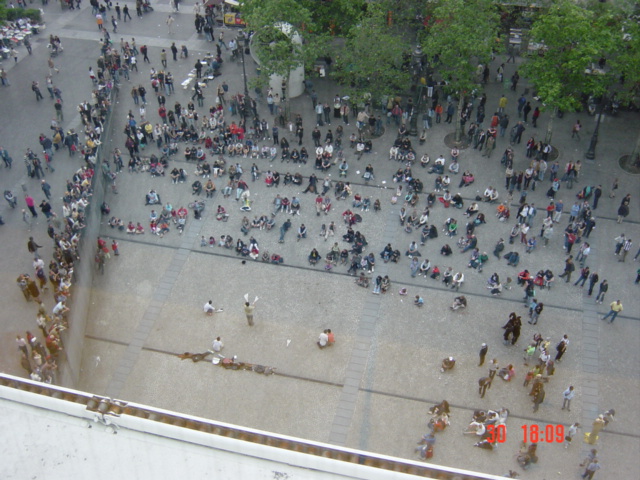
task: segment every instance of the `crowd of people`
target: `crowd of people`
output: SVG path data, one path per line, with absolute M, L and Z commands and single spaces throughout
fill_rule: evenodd
M 524 95 L 518 101 L 518 117 L 500 161 L 505 169 L 503 187 L 498 181 L 479 187 L 479 196 L 469 199 L 453 191 L 459 174 L 458 188 L 465 189 L 478 181 L 471 168 L 461 168 L 460 150 L 452 147 L 449 162 L 442 153 L 432 162 L 409 137 L 407 126 L 415 113 L 412 101 L 392 97 L 379 116 L 369 104 L 364 108 L 339 95 L 321 102 L 313 89 L 308 90 L 316 117 L 311 120 L 298 115 L 282 125 L 280 104 L 288 95 L 285 83 L 279 93 L 270 89 L 265 93 L 266 108 L 241 93 L 232 94 L 225 80 L 213 85 L 201 81 L 202 61 L 196 61 L 193 94 L 184 106 L 178 99 L 170 106 L 167 98 L 175 95 L 173 76 L 166 66 L 166 52 L 160 57 L 161 67 L 150 66 L 148 80 L 134 82 L 129 94 L 138 110 L 129 110 L 122 144 L 129 157 L 127 168 L 121 150 L 116 148 L 110 158 L 96 159 L 110 105 L 110 91 L 138 71 L 138 54 L 142 64 L 151 63 L 146 44 L 138 49 L 134 39 L 115 45 L 105 36 L 99 58 L 88 74 L 93 87 L 92 99 L 77 106 L 83 122 L 83 142 L 75 131 L 63 132 L 61 116 L 52 122 L 53 137 L 39 136 L 45 162 L 29 150 L 24 160 L 28 175 L 45 183 L 43 166 L 52 174 L 54 155 L 65 146 L 71 156 L 79 151 L 85 163 L 66 184 L 58 218 L 49 202 L 49 191 L 39 207 L 48 220 L 48 232 L 54 247 L 48 278 L 56 304 L 50 316 L 42 306 L 41 292 L 48 289 L 43 263 L 33 245 L 35 280 L 25 273 L 17 281 L 26 299 L 38 302 L 37 322 L 45 340 L 45 348 L 31 333 L 17 339 L 24 367 L 33 378 L 54 382 L 55 358 L 62 346 L 59 334 L 65 328 L 77 249 L 85 223 L 84 213 L 90 202 L 92 179 L 97 169 L 114 188 L 117 175 L 126 170 L 132 175 L 146 172 L 159 181 L 174 185 L 186 184 L 195 201 L 175 206 L 162 183 L 144 195 L 150 209 L 148 221 L 116 216 L 105 202 L 100 208 L 111 229 L 133 235 L 183 233 L 193 210 L 193 220 L 201 220 L 207 200 L 219 202 L 213 218 L 230 230 L 229 217 L 237 215 L 228 205 L 235 199 L 240 212 L 239 232 L 201 236 L 201 248 L 223 247 L 256 261 L 282 263 L 283 256 L 265 251 L 257 237 L 276 239 L 282 245 L 292 228 L 297 239 L 290 249 L 314 235 L 335 240 L 325 253 L 313 247 L 307 257 L 310 266 L 323 265 L 327 272 L 340 268 L 375 295 L 391 291 L 391 277 L 380 274 L 373 278 L 377 261 L 407 264 L 406 274 L 394 280 L 411 286 L 421 276 L 432 285 L 457 291 L 470 281 L 469 272 L 477 272 L 502 259 L 515 268 L 524 254 L 536 259 L 539 248 L 553 247 L 554 229 L 563 228 L 564 273 L 557 275 L 558 267 L 541 263 L 531 272 L 527 268 L 513 275 L 522 289 L 530 325 L 544 324 L 543 292 L 556 287 L 556 276 L 570 282 L 577 261 L 582 269 L 574 287 L 588 286 L 588 297 L 597 290 L 596 301 L 602 303 L 609 286 L 604 273 L 589 269 L 590 244 L 588 240 L 596 225 L 595 212 L 604 190 L 601 185 L 584 185 L 568 213 L 561 197 L 580 179 L 581 163 L 568 161 L 563 169 L 552 157 L 553 149 L 532 136 L 518 153 L 531 105 Z M 479 379 L 479 394 L 482 399 L 496 376 L 508 383 L 521 374 L 536 412 L 545 399 L 545 388 L 570 343 L 566 334 L 553 346 L 550 338 L 535 332 L 524 350 L 525 369 L 517 373 L 517 353 L 510 353 L 507 361 L 491 360 L 488 374 Z M 510 125 L 503 98 L 485 126 L 486 95 L 471 100 L 461 111 L 469 144 L 489 158 Z M 394 131 L 388 159 L 401 164 L 388 180 L 394 185 L 388 198 L 364 195 L 364 186 L 376 178 L 373 148 L 383 131 Z M 398 207 L 399 229 L 407 234 L 406 245 L 370 245 L 364 232 L 372 217 L 389 205 Z M 505 425 L 508 409 L 474 411 L 472 432 L 480 437 L 477 447 L 493 449 L 497 441 L 488 441 L 487 425 Z M 443 120 L 450 123 L 455 113 L 452 100 L 436 87 L 424 118 L 425 132 Z M 119 255 L 118 242 L 97 238 L 95 263 L 101 273 L 111 254 Z M 521 335 L 522 317 L 513 311 L 504 329 L 503 343 L 515 347 Z M 512 282 L 494 272 L 484 278 L 491 295 L 502 295 Z M 233 51 L 243 39 L 226 41 L 219 35 L 216 54 L 208 60 L 223 65 L 222 49 Z M 431 418 L 432 433 L 449 425 L 448 403 Z M 214 42 L 212 23 L 204 18 L 194 8 L 196 28 Z M 633 244 L 623 234 L 616 239 L 616 253 L 623 263 Z M 301 212 L 326 219 L 316 232 L 297 219 Z M 491 251 L 482 238 L 488 228 L 505 232 Z M 546 190 L 548 204 L 541 213 L 531 197 L 536 189 Z M 620 224 L 629 213 L 631 194 L 624 196 L 617 213 Z M 317 339 L 319 349 L 334 344 L 333 332 L 327 329 Z M 472 303 L 466 296 L 457 296 L 451 310 L 466 311 Z M 353 165 L 363 158 L 372 159 L 362 169 L 360 180 L 354 180 Z M 464 255 L 467 272 L 449 265 L 452 256 Z M 37 214 L 32 197 L 22 215 L 26 223 Z M 442 373 L 453 371 L 456 361 L 452 355 L 441 362 Z M 430 302 L 425 295 L 416 295 L 414 303 L 419 308 Z M 278 191 L 272 196 L 251 194 L 261 188 Z M 424 457 L 433 442 L 430 436 L 419 451 Z M 61 92 L 52 85 L 51 96 L 62 103 Z M 575 392 L 572 386 L 562 395 L 569 403 Z M 433 250 L 432 245 L 441 234 L 447 240 Z M 219 336 L 213 346 L 218 353 L 223 347 Z M 272 166 L 262 169 L 259 161 L 270 161 Z M 528 450 L 530 462 L 537 456 Z M 609 196 L 615 196 L 617 181 Z M 47 77 L 47 89 L 54 75 Z

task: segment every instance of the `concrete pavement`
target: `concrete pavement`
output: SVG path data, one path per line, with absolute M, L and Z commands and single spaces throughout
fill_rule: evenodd
M 345 231 L 340 215 L 351 204 L 335 201 L 331 215 L 316 218 L 312 195 L 281 185 L 279 193 L 301 198 L 302 206 L 284 245 L 277 244 L 277 229 L 284 219 L 280 213 L 275 231 L 252 232 L 264 250 L 284 256 L 281 267 L 248 260 L 245 265 L 232 251 L 199 246 L 199 235 L 241 237 L 239 226 L 242 215 L 233 199 L 220 198 L 227 177 L 216 180 L 218 195 L 207 204 L 203 221 L 189 220 L 185 235 L 143 236 L 132 238 L 103 226 L 102 235 L 118 238 L 122 256 L 109 262 L 106 275 L 94 278 L 80 389 L 258 428 L 410 458 L 416 441 L 426 432 L 426 409 L 445 398 L 453 405 L 452 426 L 439 436 L 433 462 L 497 474 L 516 466 L 513 456 L 521 439 L 521 425 L 581 422 L 586 433 L 596 413 L 615 407 L 619 419 L 602 434 L 599 449 L 605 477 L 638 471 L 637 403 L 638 381 L 638 297 L 632 256 L 622 265 L 613 254 L 613 238 L 622 231 L 640 244 L 638 202 L 634 197 L 629 218 L 621 227 L 614 222 L 619 199 L 628 191 L 637 198 L 638 180 L 617 169 L 616 157 L 632 149 L 638 116 L 623 112 L 618 118 L 603 121 L 596 162 L 585 161 L 578 185 L 559 192 L 567 211 L 582 185 L 602 183 L 606 193 L 614 178 L 620 177 L 621 187 L 617 198 L 600 200 L 589 265 L 611 284 L 604 306 L 597 306 L 577 288 L 558 280 L 554 289 L 537 293 L 546 306 L 536 330 L 525 322 L 518 347 L 503 347 L 500 328 L 510 311 L 525 312 L 517 286 L 494 299 L 483 286 L 492 271 L 514 278 L 519 270 L 549 268 L 559 275 L 563 258 L 561 231 L 566 222 L 566 214 L 550 245 L 529 255 L 517 244 L 523 258 L 517 270 L 492 258 L 481 275 L 466 268 L 468 256 L 457 253 L 445 260 L 437 252 L 448 240 L 441 235 L 419 250 L 434 265 L 463 270 L 467 279 L 461 291 L 469 300 L 469 309 L 460 313 L 447 310 L 455 294 L 433 279 L 411 278 L 406 257 L 398 265 L 378 263 L 375 274 L 389 274 L 393 284 L 390 294 L 378 297 L 354 285 L 343 266 L 329 273 L 307 264 L 306 257 L 314 246 L 324 255 L 332 245 L 318 236 L 321 224 L 333 220 L 339 226 L 335 242 Z M 354 191 L 382 200 L 382 212 L 358 212 L 364 219 L 358 226 L 376 255 L 389 242 L 403 252 L 419 233 L 405 234 L 396 222 L 399 205 L 391 205 L 393 171 L 402 166 L 386 159 L 396 132 L 391 125 L 383 138 L 374 140 L 374 152 L 358 162 L 345 147 Z M 40 42 L 32 55 L 10 70 L 13 92 L 0 109 L 10 108 L 17 120 L 3 127 L 3 145 L 14 155 L 14 168 L 2 178 L 3 187 L 15 189 L 25 180 L 18 158 L 48 124 L 26 83 L 19 91 L 14 76 L 42 75 L 47 62 Z M 30 270 L 25 231 L 16 212 L 4 211 L 4 271 L 10 271 L 3 313 L 2 366 L 9 373 L 21 374 L 13 338 L 28 328 L 36 329 L 31 305 L 26 305 L 13 283 L 18 273 Z M 63 66 L 65 102 L 69 109 L 89 94 L 86 66 L 97 54 L 89 9 L 57 18 L 44 34 L 59 30 L 66 52 L 56 60 Z M 143 195 L 152 187 L 176 207 L 193 200 L 190 190 L 194 167 L 178 156 L 171 162 L 189 170 L 189 182 L 174 186 L 169 179 L 124 173 L 118 177 L 119 195 L 107 197 L 114 215 L 148 224 L 149 207 L 143 207 Z M 566 332 L 572 343 L 547 388 L 546 401 L 535 415 L 521 382 L 525 372 L 521 359 L 522 348 L 537 330 L 554 343 Z M 494 455 L 472 447 L 475 440 L 461 435 L 474 409 L 504 407 L 511 409 L 507 442 Z M 215 336 L 222 335 L 226 354 L 277 368 L 277 375 L 267 377 L 212 368 L 210 364 L 181 361 L 171 354 L 206 350 Z M 521 477 L 572 478 L 585 449 L 576 441 L 567 452 L 558 444 L 540 445 L 540 462 Z M 560 150 L 560 164 L 584 157 L 593 120 L 581 114 L 555 121 L 554 145 Z M 461 192 L 467 202 L 492 182 L 503 187 L 503 169 L 498 160 L 507 143 L 501 138 L 491 160 L 470 149 L 460 153 L 461 172 L 469 168 L 476 174 L 476 184 Z M 497 382 L 482 401 L 477 395 L 476 382 L 486 371 L 475 366 L 481 342 L 489 343 L 489 357 L 517 366 L 514 383 Z M 172 40 L 157 37 L 162 21 L 161 11 L 133 25 L 120 25 L 120 34 L 151 45 L 152 66 L 159 67 L 158 49 Z M 199 53 L 214 49 L 193 34 L 191 15 L 180 13 L 176 35 L 192 51 L 189 60 L 169 64 L 177 81 L 185 77 Z M 498 223 L 491 208 L 482 206 L 489 224 L 477 228 L 480 248 L 490 254 L 498 237 L 506 238 L 513 223 Z M 125 82 L 116 106 L 112 147 L 122 147 L 125 112 L 134 107 Z M 275 192 L 260 181 L 250 185 L 254 214 L 268 213 Z M 442 139 L 452 128 L 441 123 L 428 133 L 428 142 L 416 152 L 449 156 Z M 309 97 L 292 100 L 291 112 L 304 114 L 306 146 L 310 149 L 313 114 Z M 620 296 L 626 311 L 612 326 L 599 321 L 607 303 Z M 242 310 L 243 294 L 257 295 L 256 326 L 249 329 Z M 223 76 L 233 92 L 242 90 L 239 65 L 225 61 Z M 298 171 L 308 177 L 314 167 L 258 161 L 261 170 Z M 54 181 L 62 182 L 80 162 L 59 154 Z M 537 231 L 544 215 L 546 184 L 526 197 L 540 209 L 532 231 Z M 332 349 L 318 350 L 314 341 L 324 327 L 334 330 L 338 341 Z M 570 413 L 561 411 L 561 392 L 571 383 L 579 390 Z M 320 99 L 330 101 L 338 90 L 329 80 L 313 79 Z M 463 213 L 435 205 L 429 220 L 440 227 L 449 216 Z M 502 85 L 488 85 L 487 114 L 497 105 Z M 369 163 L 373 164 L 377 180 L 367 186 L 356 172 Z M 226 311 L 210 318 L 202 314 L 202 305 L 211 298 Z M 451 355 L 457 359 L 455 371 L 442 375 L 438 367 L 443 357 Z M 232 214 L 228 223 L 217 222 L 212 212 L 219 203 Z M 431 191 L 434 176 L 414 165 L 413 171 Z M 569 137 L 576 116 L 585 127 L 580 142 Z M 309 238 L 297 243 L 294 232 L 301 221 L 309 227 Z M 524 143 L 516 148 L 516 169 L 525 168 Z M 507 112 L 514 121 L 517 96 L 509 91 Z M 190 93 L 179 90 L 166 101 L 186 103 Z M 427 304 L 419 311 L 410 301 L 419 292 Z M 42 221 L 33 231 L 44 241 L 46 235 Z M 149 83 L 142 64 L 136 81 Z M 148 112 L 152 120 L 157 101 L 150 97 Z M 252 159 L 235 159 L 248 170 Z M 409 290 L 407 298 L 396 295 L 401 286 Z M 269 118 L 266 105 L 260 104 L 260 115 Z M 541 134 L 546 121 L 543 113 L 537 129 Z M 346 139 L 356 126 L 345 126 Z M 536 130 L 527 125 L 526 138 Z M 209 104 L 213 93 L 205 92 Z

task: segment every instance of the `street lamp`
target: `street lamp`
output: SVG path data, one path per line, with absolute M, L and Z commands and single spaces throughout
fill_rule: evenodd
M 250 38 L 245 31 L 242 34 L 243 45 L 240 45 L 241 41 L 238 41 L 237 48 L 240 50 L 242 66 L 243 76 L 244 92 L 244 96 L 243 117 L 245 121 L 245 130 L 246 128 L 246 120 L 249 115 L 250 103 L 248 87 L 246 70 L 245 61 L 245 55 L 244 50 L 249 46 Z
M 423 65 L 424 55 L 420 44 L 418 44 L 412 54 L 412 62 L 414 78 L 414 84 L 416 95 L 414 103 L 412 115 L 410 120 L 409 135 L 414 136 L 418 136 L 418 129 L 417 124 L 422 98 L 422 86 L 421 79 L 424 67 Z
M 589 160 L 594 160 L 596 156 L 596 152 L 595 152 L 598 141 L 598 137 L 601 118 L 603 114 L 604 106 L 606 102 L 606 97 L 602 97 L 600 108 L 599 110 L 595 128 L 591 138 L 589 147 L 584 157 Z

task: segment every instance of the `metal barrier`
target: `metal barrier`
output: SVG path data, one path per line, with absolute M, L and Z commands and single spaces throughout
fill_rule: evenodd
M 0 373 L 0 399 L 4 387 L 69 402 L 75 407 L 81 404 L 88 413 L 110 419 L 110 423 L 117 424 L 121 421 L 120 428 L 127 428 L 127 423 L 135 424 L 135 418 L 170 426 L 192 430 L 200 434 L 213 435 L 266 447 L 281 449 L 293 453 L 291 464 L 295 454 L 303 454 L 402 474 L 437 480 L 495 480 L 501 477 L 385 456 L 271 433 L 208 420 L 137 404 L 107 398 L 69 389 L 7 375 Z M 42 399 L 39 404 L 44 408 L 52 408 Z M 25 399 L 15 395 L 21 402 Z M 37 397 L 32 404 L 38 404 Z M 63 405 L 58 410 L 64 411 Z M 148 430 L 153 431 L 152 425 Z

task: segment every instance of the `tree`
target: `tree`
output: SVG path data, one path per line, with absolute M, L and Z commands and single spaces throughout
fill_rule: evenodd
M 359 25 L 353 27 L 350 31 L 344 47 L 338 49 L 335 56 L 335 69 L 332 75 L 337 81 L 346 86 L 347 91 L 356 103 L 365 96 L 373 96 L 377 98 L 383 95 L 408 90 L 410 74 L 402 65 L 404 56 L 410 52 L 410 44 L 395 27 L 389 27 L 386 23 L 385 12 L 371 5 Z
M 260 63 L 262 75 L 258 79 L 263 83 L 267 83 L 270 76 L 274 74 L 286 76 L 294 69 L 302 65 L 313 63 L 318 56 L 324 44 L 325 34 L 317 33 L 311 11 L 301 2 L 294 0 L 244 0 L 241 5 L 241 10 L 248 27 L 255 32 L 252 41 L 255 53 Z M 282 23 L 288 23 L 293 27 L 291 33 L 296 32 L 302 37 L 302 44 L 296 44 L 291 41 L 291 36 L 283 32 Z
M 543 108 L 551 110 L 545 142 L 551 143 L 553 121 L 558 111 L 575 111 L 581 107 L 583 94 L 599 97 L 606 94 L 614 76 L 600 73 L 594 67 L 600 59 L 615 50 L 616 40 L 614 20 L 610 14 L 603 13 L 596 15 L 594 11 L 583 8 L 571 0 L 560 0 L 551 5 L 545 15 L 539 15 L 530 32 L 530 42 L 536 42 L 542 45 L 540 52 L 532 55 L 522 67 L 523 72 L 535 86 L 537 93 L 543 103 Z
M 347 33 L 359 20 L 366 8 L 367 4 L 366 0 L 299 0 L 311 13 L 313 22 L 320 31 L 327 32 L 331 35 L 342 35 Z
M 493 0 L 441 0 L 433 9 L 422 40 L 423 49 L 430 58 L 437 55 L 438 64 L 434 66 L 452 91 L 459 96 L 455 138 L 458 143 L 463 135 L 460 120 L 460 111 L 464 105 L 466 96 L 477 87 L 476 74 L 477 65 L 489 62 L 497 34 L 499 19 Z

